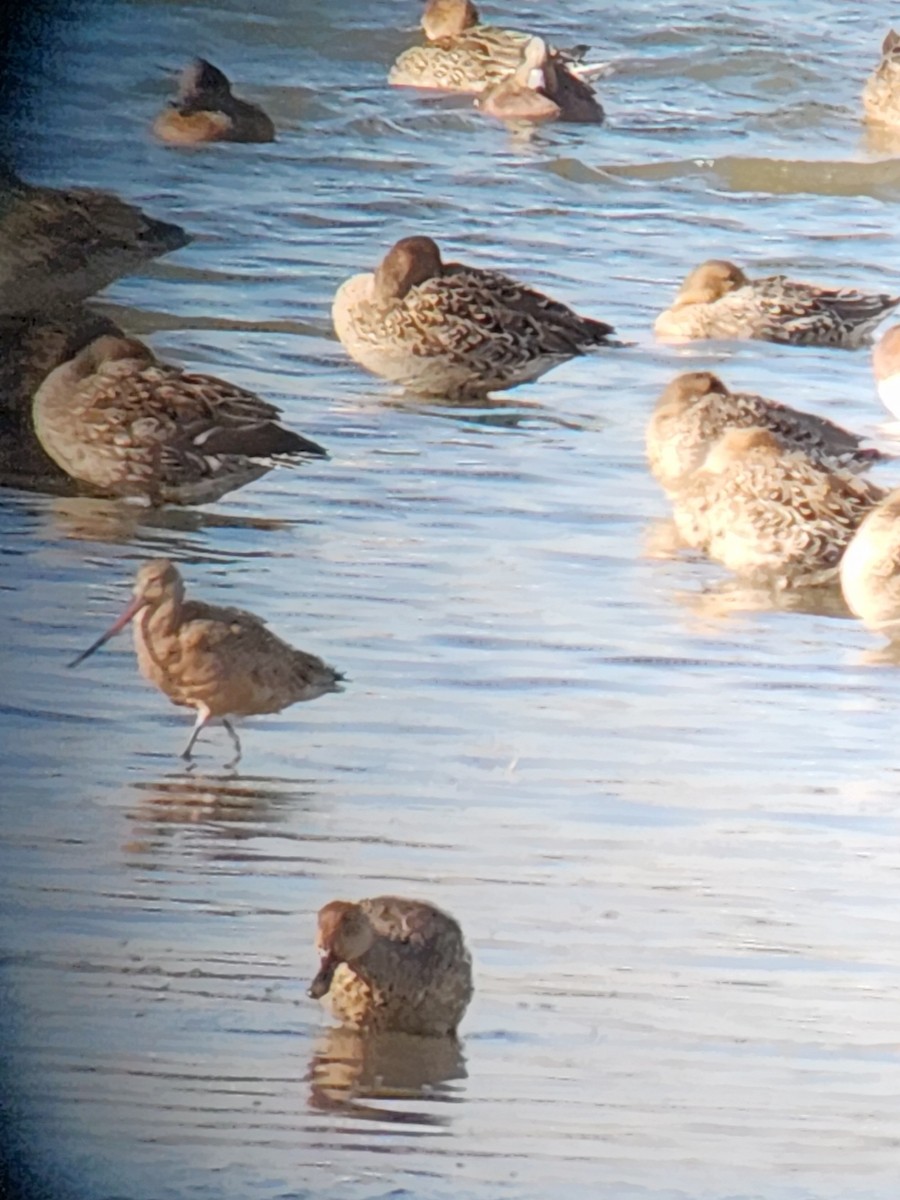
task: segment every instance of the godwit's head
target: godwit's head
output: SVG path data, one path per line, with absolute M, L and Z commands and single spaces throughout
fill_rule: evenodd
M 691 304 L 712 303 L 720 299 L 730 292 L 742 287 L 748 283 L 747 277 L 739 267 L 727 260 L 708 260 L 690 272 L 684 281 L 675 301 L 674 307 Z
M 442 274 L 443 266 L 439 248 L 431 238 L 424 236 L 414 236 L 399 240 L 389 251 L 374 273 L 374 291 L 381 300 L 400 300 L 414 287 Z
M 177 607 L 182 602 L 184 595 L 184 584 L 178 569 L 168 560 L 160 559 L 146 562 L 138 569 L 133 590 L 133 599 L 117 621 L 86 650 L 68 664 L 71 668 L 82 662 L 123 629 L 143 609 L 157 607 L 165 601 L 173 602 Z
M 364 955 L 371 947 L 375 938 L 375 932 L 368 918 L 358 904 L 337 900 L 327 904 L 319 911 L 316 943 L 320 956 L 320 969 L 309 989 L 309 995 L 313 998 L 320 998 L 328 992 L 336 969 L 343 962 L 352 963 Z
M 467 29 L 474 27 L 479 23 L 479 13 L 471 0 L 428 0 L 421 19 L 421 26 L 426 36 L 430 41 L 458 37 Z

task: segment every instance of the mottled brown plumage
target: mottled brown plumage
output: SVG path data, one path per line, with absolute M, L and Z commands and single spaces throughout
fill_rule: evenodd
M 230 82 L 223 72 L 202 58 L 195 58 L 180 75 L 178 98 L 157 117 L 152 130 L 160 140 L 174 144 L 192 144 L 217 141 L 264 143 L 274 141 L 275 129 L 270 118 L 260 107 L 232 95 Z
M 847 472 L 816 465 L 802 450 L 789 451 L 769 429 L 729 429 L 712 447 L 703 466 L 688 477 L 672 497 L 677 528 L 684 540 L 740 575 L 763 577 L 779 586 L 811 586 L 835 581 L 842 553 L 865 515 L 884 497 L 884 490 Z
M 357 275 L 344 283 L 336 294 L 332 312 L 337 335 L 350 355 L 365 368 L 418 394 L 452 397 L 482 396 L 493 390 L 531 381 L 562 362 L 598 346 L 609 344 L 612 326 L 580 316 L 568 307 L 500 273 L 455 263 L 443 263 L 437 245 L 428 237 L 410 237 L 395 243 L 374 274 Z
M 648 459 L 653 474 L 667 491 L 677 490 L 689 475 L 702 465 L 711 447 L 727 429 L 758 427 L 772 431 L 787 448 L 804 450 L 817 463 L 857 471 L 865 470 L 880 459 L 888 457 L 875 449 L 862 447 L 862 439 L 827 420 L 752 393 L 730 391 L 718 377 L 709 372 L 690 372 L 678 376 L 663 391 L 648 424 L 646 438 Z
M 54 310 L 91 296 L 119 277 L 130 273 L 144 262 L 184 246 L 190 239 L 179 226 L 156 220 L 110 193 L 89 189 L 59 189 L 26 184 L 0 162 L 0 317 L 52 314 Z
M 185 599 L 184 582 L 177 568 L 168 560 L 151 560 L 137 571 L 132 602 L 115 624 L 69 665 L 75 667 L 133 620 L 134 642 L 141 674 L 167 695 L 174 704 L 196 709 L 196 723 L 182 757 L 189 759 L 198 734 L 210 720 L 220 720 L 234 742 L 237 762 L 241 755 L 240 741 L 228 718 L 281 712 L 286 707 L 340 689 L 341 674 L 315 656 L 294 648 L 267 629 L 263 620 L 247 611 Z
M 473 994 L 471 962 L 457 921 L 430 903 L 393 896 L 382 896 L 357 902 L 333 901 L 319 910 L 317 944 L 321 957 L 320 969 L 310 988 L 311 997 L 323 999 L 335 1016 L 344 1024 L 357 1029 L 386 1030 L 415 1034 L 438 1035 L 454 1033 Z
M 93 342 L 49 374 L 34 396 L 33 417 L 37 436 L 49 456 L 72 477 L 107 495 L 143 497 L 153 503 L 205 503 L 264 474 L 272 465 L 271 456 L 325 455 L 323 448 L 278 424 L 281 410 L 252 393 L 212 376 L 196 374 L 159 362 L 148 347 L 136 339 L 103 336 Z
M 686 278 L 672 306 L 657 317 L 654 328 L 660 338 L 674 340 L 707 339 L 758 339 L 797 345 L 823 345 L 854 349 L 866 343 L 875 327 L 900 301 L 898 296 L 860 292 L 850 288 L 832 289 L 790 280 L 780 274 L 751 281 L 737 265 L 724 260 L 709 260 L 693 270 Z

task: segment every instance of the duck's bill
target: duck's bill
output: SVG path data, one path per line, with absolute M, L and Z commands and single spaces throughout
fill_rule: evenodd
M 117 621 L 88 648 L 67 664 L 68 668 L 73 668 L 85 660 L 123 629 L 134 617 L 143 606 L 145 602 L 142 597 L 135 597 Z
M 314 999 L 320 999 L 328 993 L 339 961 L 329 954 L 323 957 L 319 970 L 308 990 L 308 995 Z

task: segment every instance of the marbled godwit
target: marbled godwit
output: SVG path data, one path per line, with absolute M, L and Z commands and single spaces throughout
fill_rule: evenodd
M 775 435 L 764 428 L 729 429 L 711 449 L 703 466 L 692 474 L 672 496 L 676 523 L 683 539 L 740 575 L 765 577 L 779 587 L 824 585 L 836 580 L 841 556 L 864 516 L 885 496 L 883 489 L 852 474 L 813 463 L 801 450 L 789 451 Z
M 706 371 L 684 373 L 675 378 L 662 393 L 647 427 L 646 440 L 648 459 L 653 474 L 667 491 L 677 490 L 691 473 L 702 465 L 710 448 L 727 429 L 757 427 L 770 429 L 788 449 L 802 449 L 818 464 L 857 471 L 865 470 L 875 462 L 888 457 L 876 449 L 863 447 L 861 438 L 825 419 L 751 393 L 730 391 L 716 375 Z
M 578 123 L 602 123 L 604 112 L 591 86 L 550 55 L 543 39 L 534 36 L 525 46 L 521 62 L 513 74 L 483 91 L 474 103 L 486 114 L 508 122 L 538 122 L 557 120 Z
M 318 914 L 317 947 L 321 955 L 321 967 L 309 990 L 310 997 L 322 999 L 341 1023 L 357 1029 L 382 1030 L 431 1035 L 454 1033 L 472 996 L 472 967 L 459 924 L 450 916 L 430 903 L 393 896 L 383 896 L 354 903 L 338 900 L 326 904 Z
M 843 594 L 849 608 L 869 628 L 884 635 L 892 641 L 900 640 L 900 489 L 892 492 L 864 518 L 841 559 L 840 577 Z
M 428 237 L 416 236 L 397 241 L 374 273 L 354 276 L 340 287 L 332 304 L 335 329 L 348 354 L 367 369 L 419 394 L 453 397 L 482 396 L 495 389 L 514 386 L 533 380 L 552 368 L 595 347 L 608 344 L 613 328 L 602 322 L 580 316 L 566 306 L 498 272 L 442 261 L 437 245 Z
M 892 29 L 887 34 L 882 45 L 882 57 L 879 65 L 867 81 L 862 96 L 865 116 L 868 121 L 877 124 L 893 126 L 900 126 L 900 36 Z
M 892 415 L 900 419 L 900 326 L 894 326 L 886 330 L 874 346 L 872 355 L 873 367 L 878 393 L 882 402 Z
M 205 503 L 264 474 L 273 464 L 270 456 L 325 455 L 323 447 L 277 424 L 281 410 L 249 392 L 212 376 L 196 374 L 157 361 L 149 348 L 136 339 L 102 336 L 49 374 L 34 396 L 33 420 L 37 435 L 46 452 L 66 473 L 106 495 L 143 497 L 153 503 Z
M 270 118 L 260 107 L 232 95 L 230 82 L 223 72 L 202 58 L 195 58 L 180 75 L 178 98 L 156 118 L 152 131 L 160 140 L 175 144 L 193 144 L 218 141 L 265 143 L 275 140 L 275 128 Z
M 184 583 L 178 569 L 168 560 L 151 560 L 138 568 L 132 600 L 120 618 L 99 638 L 68 665 L 75 667 L 134 619 L 134 640 L 140 672 L 168 696 L 174 704 L 196 709 L 196 721 L 182 757 L 189 761 L 198 735 L 210 720 L 220 720 L 234 743 L 236 756 L 229 765 L 235 765 L 241 758 L 241 744 L 229 717 L 276 713 L 293 704 L 341 689 L 342 674 L 311 654 L 297 650 L 268 630 L 261 619 L 245 611 L 185 599 Z
M 146 261 L 183 247 L 190 239 L 179 226 L 156 220 L 110 193 L 87 189 L 57 189 L 26 184 L 0 162 L 0 317 L 47 312 L 88 297 Z
M 751 281 L 740 268 L 725 260 L 710 260 L 695 268 L 686 278 L 672 306 L 659 315 L 653 329 L 663 340 L 720 339 L 758 339 L 798 345 L 821 345 L 853 349 L 865 344 L 873 330 L 890 311 L 900 303 L 900 297 L 884 294 L 866 293 L 847 288 L 833 289 L 792 281 L 780 274 Z

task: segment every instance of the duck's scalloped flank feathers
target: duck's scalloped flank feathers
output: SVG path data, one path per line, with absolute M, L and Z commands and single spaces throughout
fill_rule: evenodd
M 730 429 L 711 447 L 704 466 L 692 473 L 672 496 L 676 523 L 687 544 L 702 550 L 729 569 L 746 576 L 760 576 L 783 587 L 816 585 L 835 582 L 841 556 L 864 516 L 885 496 L 882 488 L 847 472 L 818 465 L 800 450 L 789 450 L 769 429 Z

